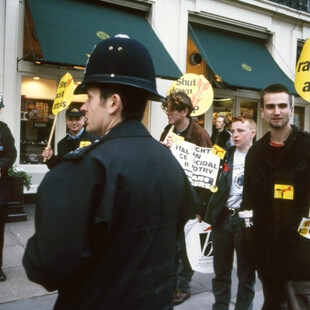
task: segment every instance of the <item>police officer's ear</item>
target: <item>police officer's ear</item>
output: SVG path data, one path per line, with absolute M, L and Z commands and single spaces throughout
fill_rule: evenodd
M 115 114 L 121 113 L 123 107 L 122 105 L 122 101 L 120 95 L 116 93 L 115 93 L 108 98 L 107 99 L 106 105 L 108 110 L 108 113 L 112 115 Z

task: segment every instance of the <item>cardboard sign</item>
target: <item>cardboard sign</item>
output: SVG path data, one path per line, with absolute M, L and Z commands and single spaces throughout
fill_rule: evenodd
M 213 264 L 213 248 L 212 241 L 211 226 L 204 222 L 199 223 L 198 219 L 194 219 L 187 222 L 184 228 L 185 236 L 185 241 L 188 259 L 190 263 L 192 270 L 204 273 L 214 273 Z
M 220 162 L 220 158 L 211 152 L 211 148 L 199 147 L 184 140 L 181 145 L 178 141 L 172 144 L 171 150 L 173 154 L 179 162 L 184 170 L 192 185 L 196 187 L 200 187 L 208 189 L 213 185 L 215 185 L 219 168 Z
M 183 91 L 191 98 L 194 109 L 190 116 L 196 116 L 204 114 L 211 106 L 213 101 L 214 95 L 213 89 L 209 81 L 202 75 L 198 75 L 189 73 L 184 75 L 174 82 L 167 93 L 174 92 Z
M 72 100 L 73 96 L 74 88 L 75 88 L 73 79 L 70 73 L 66 73 L 61 80 L 58 86 L 58 87 L 55 99 L 53 104 L 52 111 L 54 115 L 56 115 L 61 111 L 67 108 L 70 104 Z
M 296 90 L 301 97 L 306 100 L 310 102 L 310 38 L 308 38 L 304 45 L 299 59 L 296 67 L 295 82 L 295 86 Z

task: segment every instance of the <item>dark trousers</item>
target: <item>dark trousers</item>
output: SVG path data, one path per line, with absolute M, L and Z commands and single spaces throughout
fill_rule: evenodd
M 255 285 L 255 269 L 250 265 L 245 257 L 241 248 L 241 227 L 238 212 L 233 216 L 227 214 L 223 214 L 219 224 L 212 228 L 213 240 L 214 269 L 215 277 L 212 281 L 213 293 L 215 298 L 215 302 L 213 306 L 213 310 L 228 310 L 231 297 L 231 276 L 233 265 L 234 250 L 236 250 L 237 260 L 238 291 L 235 310 L 250 310 L 253 306 L 253 300 L 255 293 L 254 287 Z
M 310 281 L 299 281 L 287 280 L 279 279 L 267 278 L 259 274 L 259 277 L 261 281 L 263 286 L 264 298 L 264 302 L 262 310 L 310 310 Z
M 8 208 L 7 204 L 5 205 L 0 205 L 0 270 L 2 269 L 3 257 L 4 235 L 5 225 L 5 223 L 7 219 L 8 212 Z
M 190 289 L 190 285 L 192 277 L 194 272 L 191 267 L 187 257 L 184 232 L 180 234 L 180 238 L 179 238 L 176 250 L 175 261 L 176 270 L 175 273 L 175 289 L 179 290 L 183 292 L 188 292 Z

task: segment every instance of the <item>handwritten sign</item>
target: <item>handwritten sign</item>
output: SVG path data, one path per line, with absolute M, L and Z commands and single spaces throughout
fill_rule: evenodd
M 210 83 L 203 75 L 198 75 L 189 73 L 184 75 L 172 84 L 168 92 L 168 93 L 173 92 L 183 91 L 191 98 L 194 109 L 190 116 L 196 116 L 204 114 L 211 106 L 213 101 L 214 95 L 213 89 Z
M 73 79 L 70 73 L 66 73 L 61 80 L 58 86 L 56 96 L 53 104 L 52 111 L 54 115 L 56 115 L 61 111 L 67 108 L 70 104 L 72 100 L 73 96 L 74 88 L 75 88 Z
M 192 185 L 196 187 L 200 187 L 208 189 L 213 185 L 215 185 L 220 164 L 220 158 L 211 152 L 211 148 L 199 147 L 193 144 L 183 140 L 182 144 L 176 143 L 178 142 L 172 144 L 171 150 L 173 154 L 177 159 L 183 168 L 190 181 Z
M 295 82 L 295 86 L 296 90 L 301 97 L 306 100 L 310 102 L 310 38 L 308 38 L 304 45 L 299 59 L 296 67 Z

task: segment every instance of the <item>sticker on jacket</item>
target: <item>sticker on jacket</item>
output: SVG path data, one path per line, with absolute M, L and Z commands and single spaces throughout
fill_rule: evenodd
M 276 199 L 280 199 L 293 200 L 294 198 L 294 186 L 290 185 L 275 184 L 274 189 L 274 198 Z
M 81 148 L 85 147 L 89 145 L 91 145 L 91 141 L 80 141 L 79 148 Z
M 299 234 L 304 237 L 310 239 L 310 218 L 307 218 L 303 217 L 299 226 L 298 231 Z

